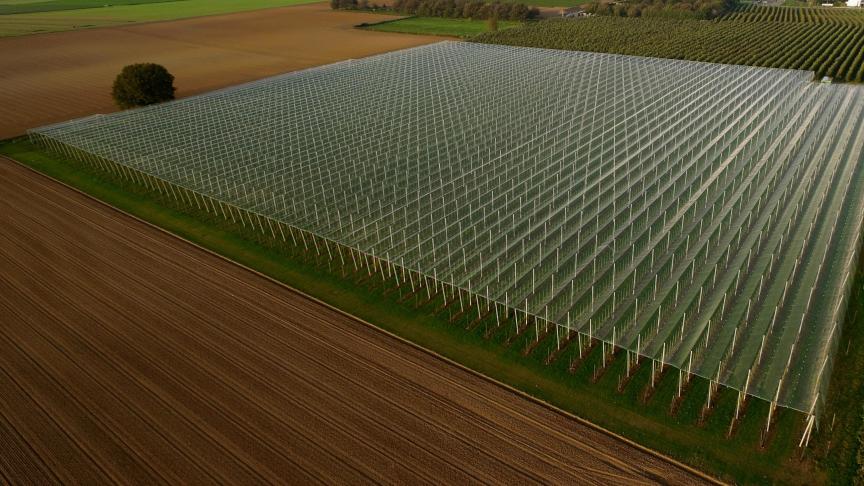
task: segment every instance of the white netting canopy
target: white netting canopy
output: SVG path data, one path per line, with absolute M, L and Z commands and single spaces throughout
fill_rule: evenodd
M 864 192 L 864 92 L 860 87 L 812 84 L 809 72 L 442 41 L 437 44 L 297 72 L 149 108 L 69 122 L 34 131 L 34 138 L 55 148 L 72 147 L 257 214 L 302 229 L 424 275 L 534 319 L 581 333 L 790 408 L 812 413 L 822 399 L 842 323 L 861 236 Z

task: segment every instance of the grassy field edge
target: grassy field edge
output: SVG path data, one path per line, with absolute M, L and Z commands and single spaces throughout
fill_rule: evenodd
M 642 405 L 628 393 L 614 392 L 614 383 L 583 384 L 559 369 L 525 357 L 518 352 L 454 326 L 426 311 L 417 311 L 377 292 L 327 273 L 307 262 L 301 262 L 252 242 L 233 232 L 164 206 L 147 196 L 135 193 L 93 173 L 72 166 L 21 139 L 0 143 L 0 152 L 34 169 L 115 207 L 353 315 L 401 338 L 538 399 L 669 456 L 705 470 L 722 478 L 740 483 L 804 483 L 825 482 L 846 483 L 855 476 L 858 436 L 862 425 L 860 405 L 827 434 L 819 434 L 813 456 L 800 460 L 789 446 L 790 437 L 778 438 L 764 451 L 753 445 L 753 433 L 761 427 L 760 403 L 754 403 L 733 439 L 721 439 L 727 423 L 716 420 L 698 427 L 690 422 L 699 399 L 686 399 L 678 416 L 669 418 L 666 405 Z M 829 403 L 839 404 L 861 398 L 861 385 L 840 380 L 831 386 L 842 390 L 840 401 L 829 399 Z M 828 454 L 838 433 L 849 444 L 838 454 Z M 847 338 L 859 345 L 864 340 L 864 332 L 859 322 Z M 862 362 L 864 346 L 855 346 L 855 352 L 847 353 L 849 364 Z M 728 394 L 724 404 L 718 404 L 718 409 L 728 408 L 735 400 Z M 791 413 L 780 418 L 788 425 L 798 421 Z M 826 470 L 835 467 L 841 472 L 827 476 Z M 858 322 L 864 313 L 850 310 Z M 661 383 L 660 389 L 667 391 L 675 385 Z M 859 274 L 856 293 L 864 286 Z
M 411 16 L 402 18 L 388 19 L 380 22 L 359 24 L 355 27 L 365 30 L 416 35 L 433 35 L 449 37 L 470 38 L 488 31 L 488 20 L 482 20 L 441 18 L 431 17 Z M 498 21 L 498 29 L 502 30 L 517 27 L 522 23 L 515 21 Z

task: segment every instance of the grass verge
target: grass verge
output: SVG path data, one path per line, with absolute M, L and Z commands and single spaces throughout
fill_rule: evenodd
M 487 20 L 457 19 L 430 17 L 410 17 L 405 19 L 389 20 L 372 24 L 366 24 L 358 27 L 367 30 L 371 30 L 384 32 L 447 36 L 467 38 L 488 31 L 488 24 Z M 498 29 L 501 30 L 516 27 L 521 22 L 511 21 L 498 21 Z
M 835 357 L 824 415 L 820 432 L 814 436 L 813 453 L 818 460 L 820 468 L 831 472 L 830 479 L 832 484 L 843 485 L 864 485 L 864 395 L 864 305 L 864 254 L 862 254 L 839 347 Z
M 639 368 L 624 388 L 619 392 L 620 377 L 624 374 L 624 359 L 616 358 L 598 380 L 594 372 L 602 367 L 599 346 L 590 351 L 573 371 L 570 364 L 577 360 L 575 346 L 570 346 L 550 364 L 545 363 L 552 346 L 549 338 L 535 342 L 533 328 L 517 334 L 509 324 L 496 330 L 488 319 L 468 330 L 464 319 L 449 323 L 446 315 L 432 313 L 435 303 L 418 309 L 409 303 L 399 303 L 399 294 L 355 277 L 343 277 L 340 270 L 298 253 L 275 249 L 235 227 L 188 208 L 168 207 L 173 203 L 125 182 L 46 152 L 24 140 L 0 142 L 0 152 L 110 204 L 351 313 L 371 323 L 576 415 L 723 479 L 742 484 L 793 484 L 850 483 L 857 473 L 858 439 L 861 423 L 862 376 L 855 373 L 864 362 L 864 329 L 861 308 L 864 303 L 864 281 L 860 277 L 856 286 L 858 311 L 847 325 L 848 351 L 837 361 L 827 415 L 836 411 L 835 427 L 817 435 L 815 446 L 802 456 L 796 444 L 803 425 L 802 415 L 781 410 L 774 434 L 764 448 L 760 442 L 768 404 L 752 399 L 733 435 L 726 437 L 735 402 L 735 393 L 722 390 L 712 413 L 703 422 L 699 419 L 707 391 L 707 382 L 695 378 L 674 413 L 669 409 L 677 387 L 677 372 L 666 372 L 648 399 L 643 393 L 648 389 L 650 365 Z

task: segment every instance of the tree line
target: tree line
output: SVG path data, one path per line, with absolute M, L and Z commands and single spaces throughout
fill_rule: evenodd
M 520 3 L 503 3 L 499 2 L 487 3 L 481 0 L 394 0 L 388 9 L 403 14 L 430 17 L 455 18 L 462 18 L 479 20 L 493 18 L 502 20 L 523 21 L 539 17 L 539 9 Z M 331 9 L 348 9 L 369 10 L 382 9 L 387 7 L 371 3 L 366 0 L 331 0 Z

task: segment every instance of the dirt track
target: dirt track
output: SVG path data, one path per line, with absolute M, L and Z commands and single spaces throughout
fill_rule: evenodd
M 31 36 L 0 38 L 0 125 L 0 139 L 20 135 L 27 129 L 91 114 L 115 110 L 110 97 L 111 84 L 124 65 L 137 62 L 156 62 L 164 65 L 176 76 L 177 96 L 185 96 L 289 71 L 440 41 L 440 37 L 394 34 L 353 29 L 357 23 L 382 21 L 388 17 L 382 15 L 331 11 L 327 3 L 321 3 L 202 18 Z
M 545 481 L 614 484 L 641 482 L 699 483 L 698 478 L 662 460 L 551 411 L 236 266 L 112 210 L 6 160 L 0 158 L 0 398 L 0 482 L 211 482 L 290 481 L 509 482 Z

